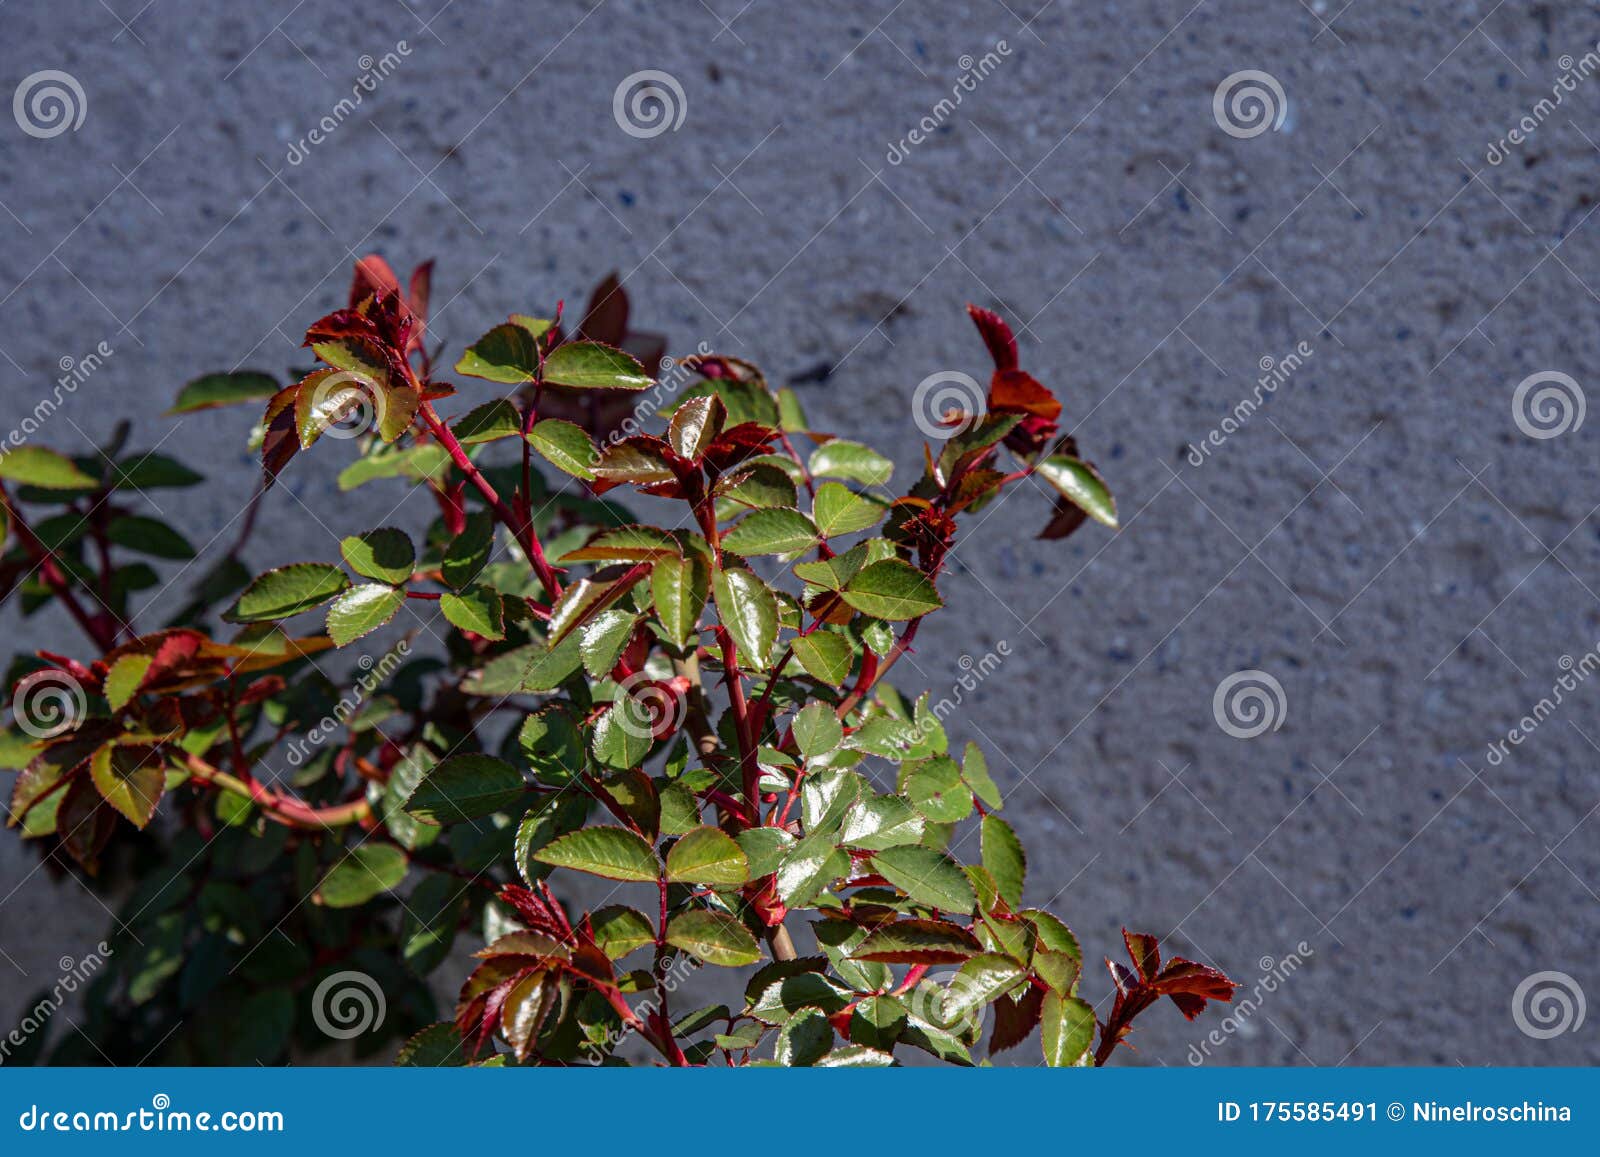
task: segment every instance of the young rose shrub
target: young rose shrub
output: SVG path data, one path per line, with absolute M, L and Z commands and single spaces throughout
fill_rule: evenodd
M 25 613 L 59 600 L 94 645 L 84 659 L 49 650 L 16 669 L 11 825 L 87 873 L 138 879 L 91 994 L 89 1025 L 55 1059 L 131 1056 L 152 1043 L 160 1060 L 266 1062 L 352 1034 L 332 1001 L 355 982 L 365 1044 L 405 1032 L 404 1064 L 609 1064 L 650 1054 L 666 1064 L 888 1065 L 911 1049 L 957 1065 L 1019 1045 L 1037 1030 L 1047 1065 L 1105 1063 L 1141 1012 L 1166 995 L 1190 1019 L 1236 987 L 1216 969 L 1162 954 L 1154 937 L 1124 933 L 1131 967 L 1109 961 L 1118 994 L 1104 1021 L 1078 993 L 1083 954 L 1067 923 L 1023 902 L 1027 859 L 978 746 L 954 750 L 928 694 L 906 699 L 886 679 L 943 599 L 938 588 L 961 520 L 1035 475 L 1057 495 L 1040 537 L 1064 538 L 1088 520 L 1117 525 L 1109 489 L 1059 428 L 1060 402 L 1018 364 L 1017 342 L 997 314 L 968 307 L 994 366 L 981 412 L 954 412 L 907 490 L 891 491 L 892 462 L 864 444 L 810 428 L 797 399 L 743 360 L 699 353 L 677 361 L 662 384 L 625 350 L 627 304 L 614 280 L 602 285 L 579 327 L 514 313 L 465 350 L 444 382 L 425 344 L 429 265 L 403 286 L 380 257 L 359 262 L 349 304 L 310 325 L 305 343 L 321 365 L 286 387 L 259 373 L 209 374 L 183 388 L 175 411 L 265 400 L 256 439 L 266 473 L 240 537 L 172 624 L 143 634 L 128 624 L 129 595 L 159 580 L 135 555 L 192 558 L 185 537 L 140 505 L 146 491 L 200 480 L 170 457 L 111 446 L 77 460 L 31 446 L 0 458 L 9 547 L 0 574 Z M 238 559 L 259 501 L 300 452 L 356 436 L 362 449 L 340 486 L 397 478 L 433 498 L 431 525 L 349 528 L 338 555 L 250 574 Z M 484 937 L 450 1020 L 439 1020 L 423 978 L 445 962 L 463 926 Z M 741 971 L 742 999 L 696 1010 L 673 1007 L 700 966 Z M 320 664 L 397 620 L 412 629 L 340 685 Z M 670 503 L 648 524 L 608 496 L 627 489 Z M 443 638 L 442 653 L 411 654 L 419 634 Z M 459 397 L 462 413 L 447 420 L 435 404 Z M 286 625 L 317 612 L 322 632 Z

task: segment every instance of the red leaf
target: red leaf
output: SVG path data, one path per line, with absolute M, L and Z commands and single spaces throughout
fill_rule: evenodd
M 989 411 L 999 413 L 1022 413 L 1053 421 L 1059 417 L 1062 407 L 1051 391 L 1027 373 L 1018 369 L 996 370 L 992 378 L 989 396 Z
M 1148 934 L 1131 933 L 1124 927 L 1123 936 L 1126 948 L 1142 981 L 1148 982 L 1160 972 L 1161 962 L 1158 939 Z
M 966 309 L 978 329 L 995 363 L 997 371 L 1015 369 L 1018 364 L 1018 352 L 1016 340 L 1009 326 L 997 313 L 969 304 Z

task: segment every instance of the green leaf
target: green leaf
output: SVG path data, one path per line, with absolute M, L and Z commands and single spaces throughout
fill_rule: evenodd
M 893 463 L 881 454 L 862 444 L 846 440 L 836 439 L 818 447 L 812 454 L 809 463 L 810 473 L 815 477 L 829 477 L 847 479 L 866 485 L 886 485 L 893 473 Z
M 785 853 L 776 871 L 776 883 L 781 900 L 789 907 L 804 907 L 814 900 L 824 887 L 850 870 L 849 854 L 837 847 L 831 834 L 820 832 L 808 836 L 792 845 Z
M 925 820 L 907 800 L 897 795 L 863 797 L 843 817 L 838 837 L 842 844 L 862 850 L 877 851 L 896 846 L 921 843 L 925 830 Z
M 404 804 L 407 813 L 427 824 L 440 825 L 454 824 L 505 810 L 521 800 L 526 789 L 522 774 L 503 760 L 477 753 L 464 753 L 446 758 L 426 773 Z
M 555 793 L 544 797 L 525 814 L 517 829 L 513 847 L 513 855 L 519 874 L 530 884 L 549 875 L 553 868 L 537 861 L 534 856 L 557 837 L 580 829 L 588 818 L 589 801 L 587 797 L 569 793 Z
M 145 491 L 164 488 L 186 488 L 204 481 L 204 477 L 170 457 L 152 452 L 126 459 L 112 467 L 112 482 L 116 488 Z
M 600 613 L 579 629 L 580 647 L 585 669 L 594 679 L 605 679 L 614 668 L 633 635 L 642 616 L 624 609 L 616 608 Z
M 643 762 L 654 742 L 648 708 L 624 692 L 597 720 L 593 729 L 593 751 L 596 760 L 604 766 L 622 770 L 636 768 Z
M 52 450 L 34 446 L 22 446 L 0 454 L 0 479 L 9 479 L 24 484 L 52 490 L 92 490 L 100 483 L 83 471 L 70 459 Z
M 548 418 L 539 421 L 526 436 L 530 445 L 553 466 L 567 474 L 585 481 L 593 481 L 596 476 L 593 468 L 600 457 L 587 432 L 573 423 L 559 419 Z
M 475 585 L 460 593 L 445 593 L 440 600 L 440 607 L 447 620 L 459 629 L 471 632 L 489 640 L 500 640 L 505 638 L 503 601 L 499 592 L 488 586 Z
M 788 555 L 806 550 L 818 541 L 817 529 L 805 515 L 793 510 L 767 509 L 752 511 L 722 537 L 723 548 L 741 556 Z
M 1092 1043 L 1097 1023 L 1093 1008 L 1080 998 L 1065 996 L 1051 990 L 1044 995 L 1041 1019 L 1041 1037 L 1045 1064 L 1051 1067 L 1066 1067 L 1078 1065 L 1085 1057 Z
M 710 567 L 701 556 L 692 553 L 685 558 L 666 558 L 656 561 L 651 574 L 651 588 L 657 615 L 669 640 L 678 647 L 685 647 L 697 637 L 699 621 L 709 594 L 710 582 Z
M 751 878 L 759 878 L 772 874 L 777 870 L 787 850 L 796 843 L 795 838 L 783 829 L 770 826 L 747 828 L 739 833 L 737 841 L 747 856 Z
M 793 656 L 805 671 L 814 678 L 832 687 L 840 687 L 848 678 L 853 666 L 854 655 L 849 643 L 841 636 L 828 630 L 817 630 L 808 635 L 797 637 L 793 642 Z
M 827 754 L 838 748 L 843 743 L 843 730 L 833 710 L 826 703 L 816 702 L 808 705 L 799 712 L 793 723 L 793 735 L 802 755 L 809 759 Z
M 516 407 L 509 399 L 499 398 L 485 403 L 475 408 L 451 424 L 451 431 L 463 445 L 481 444 L 509 437 L 518 437 L 521 433 L 521 417 Z
M 636 359 L 619 349 L 596 342 L 572 341 L 556 347 L 547 357 L 545 363 L 545 382 L 581 389 L 613 389 L 640 390 L 654 383 Z
M 801 971 L 788 975 L 784 975 L 764 985 L 752 999 L 748 1010 L 749 1014 L 769 1024 L 783 1023 L 794 1013 L 806 1007 L 819 1008 L 828 1015 L 841 1011 L 855 996 L 825 976 L 814 971 Z M 791 962 L 791 967 L 801 962 Z M 766 970 L 756 975 L 758 979 Z
M 158 558 L 180 560 L 192 559 L 195 555 L 193 547 L 183 535 L 158 519 L 130 515 L 117 518 L 107 528 L 107 538 L 114 544 Z
M 773 508 L 796 508 L 798 499 L 795 483 L 781 468 L 765 463 L 758 463 L 740 468 L 736 473 L 724 476 L 718 483 L 715 493 L 719 499 L 754 509 Z
M 338 484 L 341 491 L 348 491 L 375 480 L 398 477 L 420 480 L 442 481 L 453 465 L 445 450 L 435 443 L 398 449 L 378 443 L 364 456 L 351 463 L 338 475 Z
M 660 877 L 660 867 L 649 843 L 633 832 L 615 826 L 595 826 L 563 836 L 534 854 L 533 859 L 555 867 L 563 867 L 621 881 L 654 882 Z
M 407 898 L 400 938 L 402 959 L 415 974 L 425 976 L 443 963 L 449 953 L 468 904 L 470 883 L 447 874 L 433 874 L 423 879 Z
M 910 919 L 882 925 L 869 934 L 850 955 L 852 959 L 887 963 L 918 964 L 938 964 L 961 963 L 983 951 L 980 943 L 969 931 L 953 923 L 938 920 Z
M 709 964 L 731 967 L 748 965 L 761 959 L 761 951 L 753 935 L 734 917 L 725 912 L 705 910 L 691 910 L 677 914 L 668 923 L 666 941 Z
M 658 527 L 639 525 L 626 525 L 608 529 L 597 534 L 584 545 L 561 556 L 560 562 L 652 562 L 679 558 L 682 552 L 676 539 L 668 532 Z
M 818 1008 L 802 1008 L 782 1026 L 777 1044 L 775 1058 L 780 1065 L 791 1067 L 810 1067 L 817 1064 L 830 1052 L 835 1039 L 833 1029 L 826 1015 Z
M 173 405 L 166 413 L 170 416 L 260 399 L 268 398 L 278 391 L 279 385 L 273 377 L 263 373 L 252 371 L 239 371 L 230 373 L 216 373 L 204 375 L 189 382 L 181 389 Z
M 469 516 L 462 532 L 451 540 L 445 552 L 441 566 L 442 576 L 446 584 L 459 591 L 472 583 L 489 559 L 494 543 L 494 523 L 492 515 L 486 511 L 479 511 Z
M 947 987 L 943 1002 L 943 1016 L 946 1022 L 957 1021 L 1008 993 L 1025 980 L 1027 974 L 1022 965 L 1001 954 L 989 953 L 975 956 L 965 962 Z
M 463 690 L 469 694 L 502 697 L 512 694 L 551 691 L 582 667 L 578 634 L 572 634 L 552 649 L 540 639 L 496 657 L 463 683 Z
M 109 667 L 104 684 L 104 694 L 113 711 L 119 711 L 132 700 L 154 660 L 154 655 L 128 654 L 120 657 Z
M 1096 520 L 1114 529 L 1118 527 L 1115 502 L 1107 486 L 1094 467 L 1074 457 L 1063 455 L 1051 455 L 1038 463 L 1036 469 L 1063 497 Z
M 342 647 L 384 625 L 392 619 L 406 599 L 404 592 L 383 584 L 362 584 L 351 589 L 340 597 L 328 610 L 327 630 L 335 645 Z
M 612 905 L 600 909 L 591 915 L 591 924 L 596 942 L 609 959 L 617 960 L 644 946 L 654 943 L 655 933 L 649 919 L 635 909 L 620 905 Z
M 802 823 L 807 833 L 836 832 L 846 812 L 868 788 L 861 776 L 844 768 L 836 767 L 824 767 L 812 771 L 803 782 L 801 793 Z
M 873 526 L 883 517 L 887 504 L 880 499 L 856 494 L 841 483 L 830 481 L 818 486 L 813 506 L 813 515 L 817 531 L 826 538 L 858 532 Z
M 549 705 L 528 716 L 524 721 L 519 733 L 519 746 L 539 780 L 552 786 L 563 787 L 579 776 L 584 767 L 585 755 L 582 740 L 574 723 L 560 706 Z
M 902 789 L 918 811 L 933 823 L 956 823 L 970 815 L 973 806 L 971 792 L 962 781 L 959 769 L 954 761 L 944 756 L 937 756 L 904 765 Z
M 381 528 L 345 538 L 341 541 L 341 553 L 347 565 L 360 576 L 393 585 L 403 584 L 411 578 L 414 571 L 416 555 L 412 541 L 403 531 L 393 528 Z
M 853 608 L 873 618 L 894 621 L 915 619 L 938 609 L 943 605 L 931 581 L 913 566 L 899 559 L 886 559 L 867 566 L 846 583 L 842 592 L 843 600 Z
M 878 872 L 916 902 L 954 914 L 970 914 L 975 907 L 976 899 L 970 882 L 962 870 L 951 859 L 935 849 L 918 846 L 901 846 L 874 853 L 872 861 Z
M 989 814 L 983 818 L 981 826 L 982 864 L 994 879 L 1002 897 L 1010 907 L 1015 908 L 1020 904 L 1026 873 L 1026 856 L 1020 841 L 1008 823 L 997 815 Z
M 296 563 L 268 571 L 253 580 L 223 617 L 226 621 L 237 623 L 264 622 L 285 619 L 329 602 L 350 588 L 350 580 L 339 567 L 323 563 Z
M 454 367 L 456 372 L 467 376 L 509 385 L 518 385 L 535 380 L 539 365 L 538 334 L 526 326 L 515 322 L 507 322 L 493 328 L 464 352 Z
M 778 631 L 778 614 L 777 601 L 772 591 L 751 571 L 740 569 L 729 570 L 717 568 L 713 575 L 713 586 L 719 617 L 737 645 L 740 657 L 748 666 L 765 667 L 771 660 L 770 653 L 775 643 Z
M 715 394 L 686 400 L 674 413 L 669 424 L 668 441 L 678 455 L 692 462 L 698 463 L 709 446 L 722 431 L 727 415 L 725 404 Z
M 153 815 L 165 787 L 165 769 L 155 747 L 146 745 L 129 745 L 110 743 L 97 748 L 90 762 L 91 775 L 96 788 L 103 799 L 138 828 L 144 829 Z
M 599 480 L 615 483 L 629 483 L 639 486 L 675 481 L 676 475 L 670 464 L 651 446 L 628 441 L 610 444 L 603 450 L 592 471 Z
M 346 908 L 357 907 L 394 888 L 404 880 L 408 866 L 408 858 L 403 850 L 392 845 L 368 843 L 353 848 L 330 868 L 319 885 L 318 894 L 323 905 L 330 908 Z
M 717 828 L 702 826 L 684 835 L 673 845 L 666 858 L 666 877 L 672 883 L 730 886 L 743 885 L 749 878 L 749 864 L 745 853 L 734 839 Z
M 962 772 L 962 779 L 977 797 L 991 810 L 1000 810 L 1003 802 L 1000 791 L 988 773 L 986 760 L 980 748 L 974 743 L 969 741 L 965 748 Z

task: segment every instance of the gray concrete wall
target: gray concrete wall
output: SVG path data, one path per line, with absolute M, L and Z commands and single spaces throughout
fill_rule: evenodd
M 1598 996 L 1600 679 L 1584 683 L 1497 767 L 1485 754 L 1599 641 L 1596 419 L 1538 439 L 1514 420 L 1513 391 L 1530 374 L 1557 370 L 1588 390 L 1597 353 L 1600 79 L 1581 75 L 1600 32 L 1595 5 L 1201 0 L 685 4 L 421 2 L 209 4 L 13 0 L 0 13 L 0 96 L 42 68 L 70 72 L 88 101 L 81 128 L 36 140 L 0 116 L 0 384 L 12 419 L 34 406 L 64 359 L 108 341 L 116 352 L 51 421 L 41 440 L 71 448 L 131 415 L 143 440 L 186 452 L 213 480 L 183 506 L 200 542 L 229 526 L 252 484 L 240 413 L 157 418 L 184 378 L 215 367 L 291 365 L 303 325 L 341 299 L 351 256 L 379 248 L 399 265 L 438 256 L 435 332 L 458 346 L 510 311 L 545 308 L 619 269 L 648 327 L 758 360 L 779 380 L 831 366 L 827 381 L 800 387 L 816 424 L 882 442 L 908 470 L 918 454 L 911 392 L 931 372 L 985 365 L 960 306 L 971 299 L 1020 320 L 1025 363 L 1067 399 L 1067 420 L 1118 491 L 1125 529 L 1040 544 L 1045 495 L 1017 495 L 973 526 L 902 683 L 943 689 L 1002 639 L 1013 651 L 951 730 L 986 744 L 1032 858 L 1030 898 L 1060 908 L 1098 959 L 1126 922 L 1251 984 L 1297 951 L 1305 964 L 1212 1052 L 1215 1064 L 1572 1064 L 1600 1060 L 1595 1023 L 1540 1040 L 1518 1029 L 1512 993 L 1530 974 L 1555 969 Z M 10 839 L 0 841 L 0 974 L 20 997 L 96 938 L 104 914 L 77 884 L 49 884 Z M 378 524 L 392 503 L 379 487 L 340 496 L 331 452 L 298 463 L 268 510 L 252 561 L 263 566 L 336 549 L 302 503 L 340 532 Z M 678 129 L 643 140 L 618 128 L 612 92 L 644 68 L 674 76 L 687 106 Z M 1283 689 L 1274 731 L 1236 739 L 1213 716 L 1218 684 L 1243 669 L 1268 673 Z M 1282 123 L 1256 136 L 1213 115 L 1218 85 L 1242 70 L 1266 71 L 1282 90 Z M 1170 1009 L 1151 1015 L 1133 1062 L 1179 1064 L 1218 1019 L 1188 1025 Z M 1186 456 L 1301 342 L 1311 355 L 1198 466 Z M 398 68 L 346 118 L 335 110 L 366 66 L 405 41 Z M 68 624 L 6 610 L 9 645 L 64 645 Z M 937 106 L 988 52 L 999 62 L 952 110 Z M 329 115 L 338 126 L 297 165 L 290 147 Z M 886 155 L 926 116 L 938 125 L 896 165 Z M 1526 116 L 1533 131 L 1494 165 L 1488 151 Z

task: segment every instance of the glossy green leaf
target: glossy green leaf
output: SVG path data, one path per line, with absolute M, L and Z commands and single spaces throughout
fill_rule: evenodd
M 447 621 L 458 628 L 491 640 L 499 640 L 505 637 L 503 600 L 499 592 L 486 585 L 475 585 L 459 593 L 444 593 L 440 600 L 440 608 Z
M 572 341 L 558 346 L 547 356 L 545 364 L 545 380 L 550 383 L 581 389 L 613 389 L 640 390 L 654 383 L 636 359 L 619 349 L 598 342 Z
M 855 959 L 888 963 L 917 964 L 940 964 L 961 963 L 982 951 L 982 946 L 970 932 L 955 924 L 945 921 L 921 919 L 910 919 L 882 925 L 871 932 L 850 955 Z
M 253 580 L 223 617 L 226 621 L 238 623 L 265 622 L 284 619 L 325 604 L 351 588 L 350 580 L 339 567 L 322 563 L 296 563 L 268 571 Z
M 974 742 L 969 742 L 965 747 L 962 771 L 962 779 L 983 804 L 992 811 L 1000 810 L 1003 802 L 1000 791 L 989 774 L 986 760 L 980 748 Z
M 871 486 L 885 486 L 892 475 L 893 463 L 875 450 L 854 441 L 836 439 L 819 446 L 812 454 L 807 466 L 814 477 L 840 478 Z
M 374 583 L 356 586 L 340 596 L 329 608 L 327 619 L 327 633 L 337 646 L 344 646 L 384 625 L 392 619 L 406 600 L 404 592 L 383 584 Z
M 915 619 L 938 609 L 943 605 L 931 581 L 912 565 L 898 559 L 886 559 L 867 566 L 846 583 L 841 593 L 845 602 L 855 609 L 873 618 L 895 621 Z
M 593 679 L 606 678 L 613 669 L 633 636 L 642 616 L 626 609 L 614 608 L 599 613 L 579 629 L 580 647 L 585 669 Z
M 678 914 L 668 922 L 666 941 L 709 964 L 731 967 L 748 965 L 761 959 L 761 951 L 753 935 L 734 917 L 724 912 L 707 910 L 690 910 Z
M 602 765 L 617 769 L 630 769 L 640 766 L 653 745 L 654 739 L 647 708 L 624 693 L 596 721 L 593 730 L 593 752 L 596 760 Z
M 684 647 L 697 638 L 699 621 L 709 594 L 710 584 L 710 567 L 704 559 L 695 553 L 683 558 L 667 558 L 656 561 L 651 574 L 651 587 L 656 613 L 669 640 L 676 646 Z
M 843 818 L 838 836 L 841 843 L 853 848 L 872 851 L 921 842 L 926 828 L 924 819 L 907 800 L 897 795 L 864 797 L 853 805 Z
M 771 652 L 778 634 L 778 612 L 777 601 L 771 589 L 750 571 L 741 569 L 716 569 L 713 575 L 713 590 L 720 619 L 737 646 L 740 662 L 746 666 L 765 667 L 771 660 Z
M 789 907 L 802 907 L 814 900 L 824 887 L 850 870 L 849 854 L 837 847 L 831 834 L 824 832 L 810 835 L 788 847 L 776 871 L 776 882 L 780 897 Z
M 584 765 L 584 752 L 582 739 L 570 716 L 559 706 L 551 705 L 542 708 L 525 719 L 519 732 L 519 748 L 530 764 L 534 773 L 542 782 L 559 787 L 569 783 L 581 773 Z
M 808 635 L 796 638 L 793 642 L 793 657 L 810 676 L 830 686 L 839 688 L 848 679 L 854 663 L 854 654 L 847 640 L 832 631 L 818 630 Z
M 562 472 L 585 481 L 593 481 L 596 476 L 594 468 L 600 456 L 587 432 L 573 423 L 561 419 L 547 418 L 539 421 L 527 435 L 527 441 L 543 458 Z
M 673 845 L 666 858 L 666 877 L 673 883 L 709 885 L 719 887 L 743 885 L 749 878 L 749 863 L 745 853 L 734 839 L 717 828 L 702 826 L 684 835 Z
M 195 557 L 194 548 L 182 534 L 158 519 L 142 516 L 127 515 L 117 518 L 107 527 L 106 536 L 113 544 L 158 558 L 174 560 L 186 560 Z
M 820 1062 L 831 1051 L 835 1036 L 832 1026 L 827 1016 L 819 1009 L 803 1008 L 782 1026 L 776 1048 L 775 1058 L 779 1064 L 788 1067 L 810 1067 Z
M 393 585 L 400 585 L 412 578 L 417 554 L 411 540 L 403 531 L 393 528 L 381 528 L 345 538 L 341 541 L 341 553 L 347 565 L 360 576 Z
M 405 811 L 425 823 L 439 825 L 455 824 L 508 809 L 523 798 L 527 787 L 520 772 L 503 760 L 477 753 L 462 753 L 444 759 L 428 771 L 406 801 Z
M 619 904 L 599 909 L 591 915 L 591 924 L 596 943 L 610 959 L 617 960 L 638 949 L 654 943 L 655 932 L 648 918 L 634 909 Z
M 521 433 L 521 417 L 516 407 L 509 399 L 502 398 L 489 401 L 475 408 L 451 424 L 451 431 L 463 445 L 481 444 L 509 437 L 518 437 Z
M 526 326 L 515 322 L 507 322 L 493 328 L 465 351 L 455 365 L 456 372 L 467 376 L 509 385 L 518 385 L 535 380 L 539 366 L 538 335 Z
M 821 484 L 817 489 L 813 507 L 813 516 L 816 528 L 822 536 L 831 537 L 855 533 L 874 526 L 883 518 L 887 505 L 883 500 L 870 496 L 858 495 L 839 482 L 828 481 Z
M 1096 1027 L 1096 1020 L 1093 1008 L 1080 998 L 1066 996 L 1052 990 L 1044 995 L 1041 1018 L 1041 1038 L 1045 1063 L 1051 1067 L 1066 1067 L 1078 1065 L 1084 1061 L 1092 1043 Z
M 901 788 L 919 812 L 931 822 L 941 824 L 956 823 L 970 815 L 973 805 L 971 792 L 961 780 L 960 771 L 954 761 L 944 756 L 936 756 L 905 765 Z
M 1000 954 L 988 953 L 975 956 L 963 963 L 959 971 L 947 986 L 943 1002 L 943 1016 L 950 1023 L 965 1017 L 1013 990 L 1025 981 L 1026 971 L 1022 965 Z
M 1036 469 L 1063 497 L 1096 520 L 1114 529 L 1118 527 L 1115 502 L 1107 486 L 1094 467 L 1076 458 L 1064 455 L 1052 455 L 1039 462 Z
M 96 750 L 90 762 L 90 771 L 95 787 L 103 799 L 138 828 L 144 828 L 153 816 L 165 787 L 165 767 L 155 747 L 141 744 L 106 744 Z
M 653 562 L 679 558 L 682 552 L 677 541 L 669 532 L 657 527 L 640 525 L 628 525 L 608 529 L 597 534 L 581 547 L 568 552 L 560 558 L 560 562 Z
M 989 814 L 983 818 L 981 826 L 982 864 L 989 872 L 1006 903 L 1014 909 L 1020 904 L 1026 873 L 1026 856 L 1020 841 L 1008 823 L 997 815 Z
M 826 703 L 816 702 L 808 705 L 797 714 L 792 725 L 794 738 L 802 755 L 809 759 L 829 754 L 843 743 L 843 730 L 833 710 Z
M 534 860 L 556 867 L 563 867 L 616 880 L 639 882 L 655 882 L 659 877 L 660 867 L 649 843 L 633 832 L 615 826 L 594 826 L 562 836 L 533 855 Z
M 767 509 L 752 511 L 722 537 L 723 549 L 745 557 L 794 554 L 808 549 L 818 541 L 817 529 L 805 515 L 793 510 Z
M 954 914 L 971 914 L 977 899 L 965 874 L 949 857 L 934 849 L 918 846 L 899 846 L 875 853 L 871 859 L 879 873 L 919 903 Z

